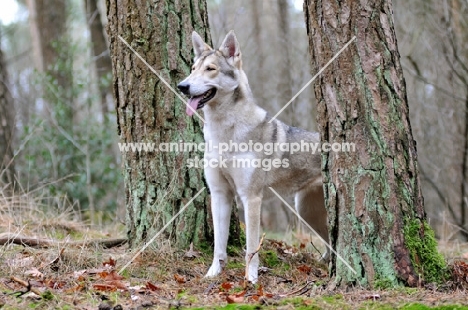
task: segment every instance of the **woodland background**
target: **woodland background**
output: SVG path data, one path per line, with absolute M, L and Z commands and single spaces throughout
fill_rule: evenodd
M 46 7 L 42 1 L 17 0 L 18 12 L 13 21 L 0 27 L 1 50 L 3 54 L 0 73 L 12 97 L 2 95 L 0 111 L 3 129 L 14 132 L 14 139 L 0 146 L 11 146 L 13 154 L 0 159 L 2 188 L 14 184 L 13 189 L 16 194 L 33 193 L 39 198 L 41 207 L 63 212 L 72 212 L 76 219 L 96 226 L 124 221 L 125 209 L 122 173 L 114 107 L 111 89 L 111 65 L 106 40 L 106 18 L 104 1 L 76 0 L 67 1 L 49 0 Z M 440 240 L 459 240 L 464 242 L 468 236 L 467 214 L 468 90 L 468 2 L 461 0 L 428 1 L 424 0 L 405 1 L 393 0 L 394 15 L 399 48 L 407 85 L 412 130 L 417 143 L 423 191 L 428 218 Z M 244 68 L 259 105 L 274 114 L 311 78 L 306 32 L 301 1 L 278 0 L 246 1 L 208 0 L 209 22 L 214 46 L 218 47 L 227 31 L 234 28 L 242 48 Z M 314 94 L 310 86 L 278 118 L 289 124 L 315 131 Z M 293 218 L 278 204 L 281 212 L 270 212 L 268 207 L 264 209 L 263 224 L 267 230 L 280 232 L 294 227 Z M 60 33 L 61 41 L 50 44 L 46 37 L 52 33 Z M 15 179 L 8 171 L 14 169 Z M 291 221 L 284 221 L 286 215 Z

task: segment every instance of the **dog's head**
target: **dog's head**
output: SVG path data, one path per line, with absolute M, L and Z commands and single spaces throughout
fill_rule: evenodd
M 242 67 L 241 54 L 238 41 L 233 31 L 229 32 L 218 50 L 213 49 L 203 41 L 199 34 L 194 31 L 192 34 L 192 42 L 195 55 L 191 73 L 188 77 L 178 84 L 178 89 L 190 98 L 187 106 L 186 113 L 191 117 L 195 110 L 203 107 L 207 104 L 216 104 L 216 101 L 226 96 L 232 95 L 233 91 L 238 87 L 241 80 L 245 78 L 241 68 Z

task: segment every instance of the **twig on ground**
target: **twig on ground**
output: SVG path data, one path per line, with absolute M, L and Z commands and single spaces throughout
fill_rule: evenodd
M 13 244 L 21 245 L 25 246 L 41 248 L 46 248 L 59 245 L 60 246 L 77 246 L 94 247 L 98 246 L 106 249 L 123 245 L 127 242 L 127 238 L 107 239 L 97 239 L 85 241 L 78 241 L 74 242 L 60 241 L 50 239 L 32 238 L 14 234 L 7 233 L 0 235 L 0 245 Z
M 286 297 L 294 295 L 302 295 L 306 293 L 306 292 L 310 290 L 314 282 L 312 281 L 307 281 L 307 283 L 302 287 L 289 293 L 283 294 L 278 295 L 278 297 Z
M 23 280 L 13 276 L 11 276 L 10 279 L 15 282 L 16 282 L 25 287 L 26 287 L 26 291 L 21 291 L 12 293 L 12 295 L 19 293 L 18 297 L 23 295 L 31 291 L 32 292 L 39 296 L 43 295 L 42 294 L 37 288 L 32 287 L 32 286 L 29 281 L 27 282 Z
M 317 252 L 319 253 L 320 257 L 324 256 L 322 254 L 314 244 L 311 240 L 310 243 Z

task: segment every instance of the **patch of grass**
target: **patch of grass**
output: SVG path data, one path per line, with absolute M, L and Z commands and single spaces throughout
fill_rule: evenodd
M 323 296 L 322 299 L 327 302 L 330 303 L 334 303 L 338 301 L 343 301 L 343 296 L 340 294 L 334 294 L 336 295 L 327 296 Z
M 412 303 L 403 306 L 398 309 L 405 310 L 427 310 L 431 309 L 444 310 L 468 310 L 468 306 L 454 305 L 444 305 L 432 307 L 423 304 L 417 303 Z
M 220 308 L 216 308 L 216 309 L 233 310 L 251 310 L 262 309 L 262 307 L 258 305 L 251 305 L 233 304 L 229 304 L 224 307 Z M 207 309 L 205 308 L 200 308 L 203 309 Z
M 227 248 L 227 252 L 228 256 L 241 256 L 243 251 L 244 250 L 240 247 L 234 245 L 230 245 L 228 244 Z
M 363 309 L 382 310 L 394 310 L 395 308 L 394 306 L 386 304 L 382 304 L 381 302 L 373 301 L 369 301 L 362 303 L 359 309 L 365 310 Z
M 293 298 L 289 298 L 285 299 L 280 302 L 280 305 L 285 306 L 293 306 L 295 310 L 296 309 L 304 310 L 309 309 L 321 309 L 317 304 L 316 306 L 314 299 L 307 298 L 301 297 L 295 297 Z
M 227 269 L 243 269 L 245 265 L 244 264 L 244 263 L 239 261 L 233 260 L 229 260 L 226 266 Z

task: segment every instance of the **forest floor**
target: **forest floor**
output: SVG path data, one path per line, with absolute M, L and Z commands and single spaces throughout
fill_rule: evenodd
M 244 285 L 244 266 L 243 253 L 230 253 L 230 259 L 223 273 L 218 278 L 207 279 L 203 277 L 211 261 L 211 254 L 191 249 L 176 252 L 165 242 L 154 244 L 123 268 L 136 254 L 129 251 L 127 245 L 117 246 L 116 236 L 124 237 L 124 226 L 120 223 L 115 224 L 109 232 L 95 231 L 73 219 L 72 213 L 65 212 L 60 215 L 46 214 L 30 210 L 14 209 L 0 204 L 0 309 L 230 309 L 448 309 L 468 309 L 468 298 L 466 290 L 468 286 L 468 245 L 454 242 L 440 242 L 442 251 L 458 277 L 442 285 L 427 284 L 418 288 L 408 288 L 404 287 L 368 290 L 357 287 L 344 289 L 334 287 L 328 276 L 326 266 L 317 261 L 319 254 L 310 244 L 307 236 L 296 234 L 286 242 L 265 238 L 260 250 L 261 269 L 258 285 Z

